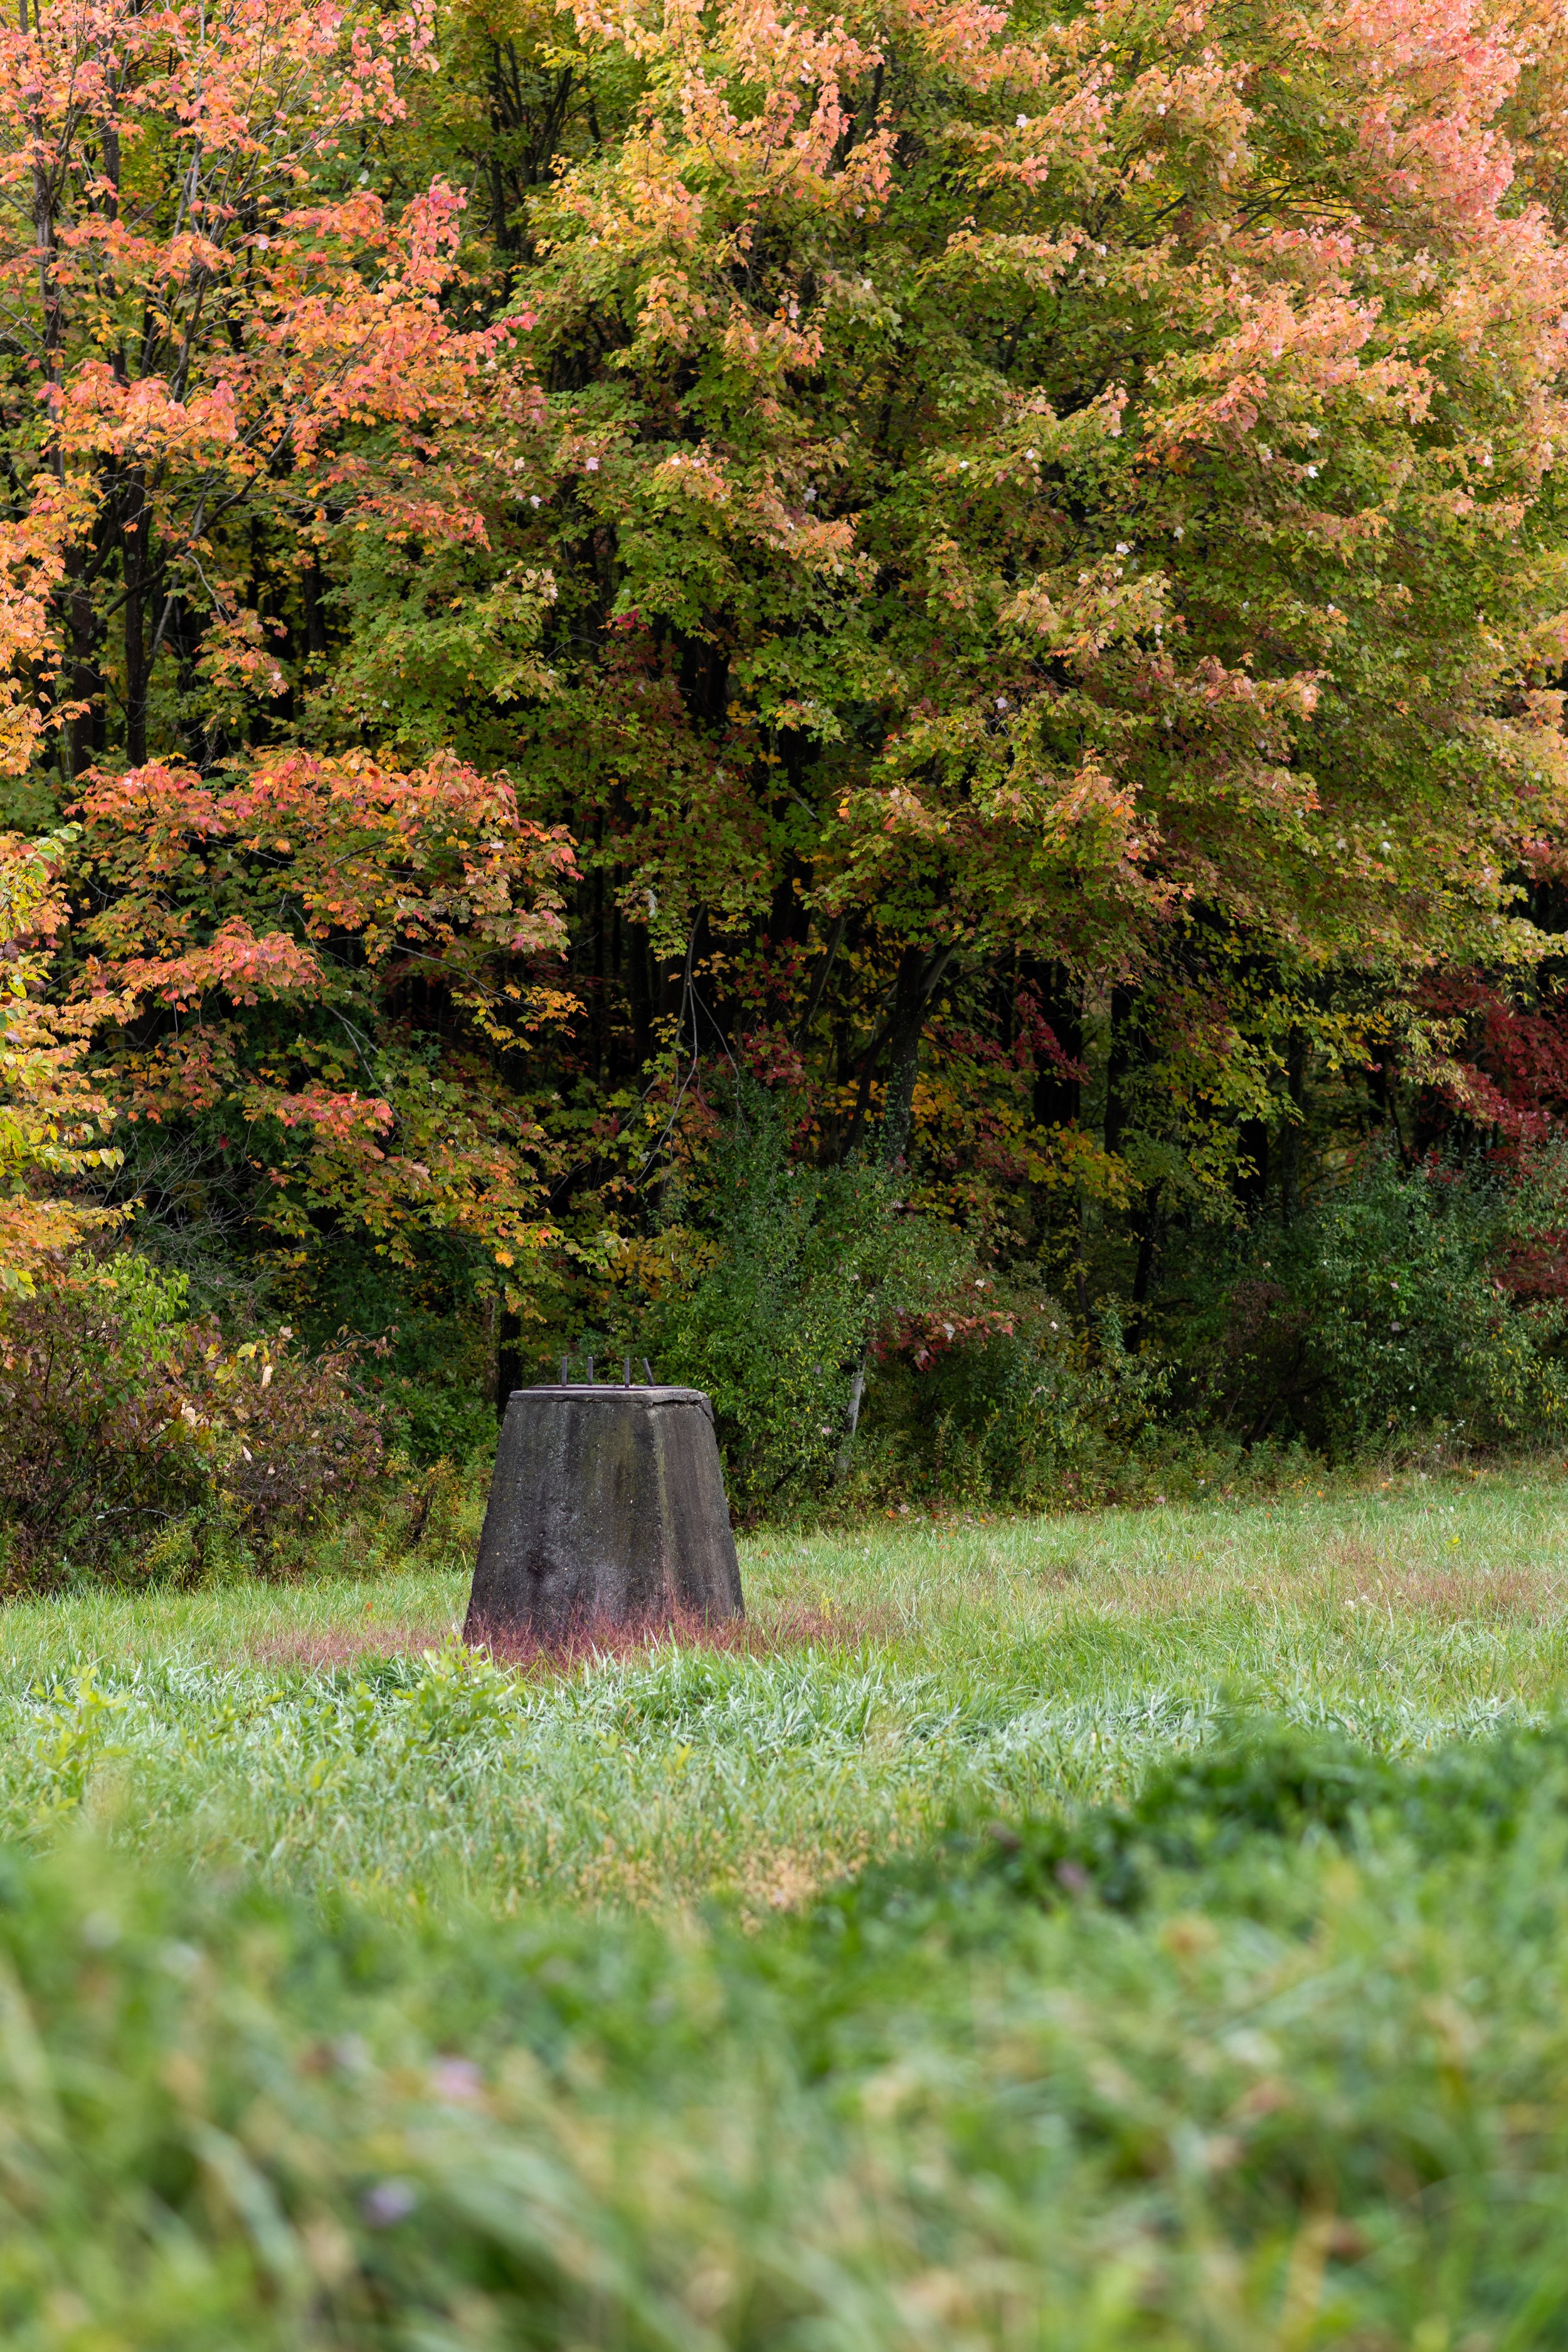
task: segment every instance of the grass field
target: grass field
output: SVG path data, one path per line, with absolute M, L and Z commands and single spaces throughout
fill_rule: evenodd
M 667 1649 L 520 1675 L 456 1646 L 467 1584 L 458 1558 L 289 1589 L 85 1597 L 11 1607 L 1 1619 L 0 2342 L 90 2352 L 121 2347 L 767 2347 L 1227 2346 L 1502 2352 L 1568 2342 L 1568 1488 L 1540 1466 L 1464 1480 L 1413 1477 L 1282 1501 L 994 1524 L 887 1519 L 853 1534 L 758 1537 L 742 1547 L 752 1627 L 742 1650 Z

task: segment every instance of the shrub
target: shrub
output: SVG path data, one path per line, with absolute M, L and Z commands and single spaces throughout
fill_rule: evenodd
M 1152 1439 L 1169 1373 L 1156 1358 L 1127 1351 L 1119 1317 L 1108 1311 L 1091 1341 L 1072 1330 L 1066 1312 L 1050 1300 L 1023 1299 L 1002 1310 L 996 1324 L 921 1362 L 886 1363 L 879 1372 L 872 1426 L 886 1479 L 910 1491 L 956 1502 L 1035 1505 L 1092 1498 L 1125 1483 L 1127 1465 Z
M 44 1588 L 82 1575 L 192 1571 L 217 1551 L 247 1566 L 285 1566 L 291 1541 L 328 1502 L 353 1496 L 381 1468 L 382 1443 L 375 1417 L 356 1389 L 353 1349 L 342 1345 L 310 1360 L 289 1353 L 289 1332 L 231 1347 L 212 1320 L 188 1317 L 184 1278 L 157 1272 L 132 1253 L 121 1253 L 61 1268 L 30 1297 L 6 1300 L 0 1317 L 0 1517 L 9 1587 Z
M 1272 1433 L 1300 1433 L 1342 1459 L 1436 1427 L 1462 1431 L 1468 1442 L 1518 1443 L 1551 1437 L 1568 1417 L 1568 1378 L 1562 1355 L 1566 1318 L 1563 1299 L 1521 1282 L 1518 1269 L 1537 1267 L 1543 1239 L 1563 1222 L 1563 1164 L 1560 1153 L 1540 1155 L 1517 1180 L 1464 1164 L 1426 1161 L 1411 1171 L 1382 1152 L 1370 1156 L 1346 1181 L 1322 1192 L 1295 1224 L 1255 1226 L 1194 1320 L 1187 1359 L 1202 1391 L 1187 1400 L 1257 1441 Z
M 903 1212 L 892 1173 L 861 1159 L 824 1171 L 791 1155 L 791 1106 L 752 1088 L 717 1149 L 706 1190 L 687 1229 L 686 1246 L 696 1277 L 646 1310 L 648 1348 L 666 1376 L 698 1385 L 710 1393 L 737 1506 L 752 1511 L 822 1488 L 847 1462 L 869 1352 L 878 1335 L 933 1307 L 961 1281 L 970 1261 L 965 1244 L 930 1221 Z

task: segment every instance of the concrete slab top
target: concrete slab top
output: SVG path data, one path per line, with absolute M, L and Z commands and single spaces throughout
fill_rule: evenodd
M 636 1383 L 627 1388 L 619 1381 L 596 1381 L 591 1385 L 585 1382 L 543 1384 L 510 1391 L 512 1399 L 549 1398 L 576 1401 L 610 1399 L 652 1405 L 677 1403 L 699 1404 L 710 1412 L 710 1401 L 704 1392 L 689 1388 Z

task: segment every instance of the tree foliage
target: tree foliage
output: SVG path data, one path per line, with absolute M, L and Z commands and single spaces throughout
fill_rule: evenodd
M 875 1329 L 843 1295 L 811 1426 L 833 1428 L 888 1348 L 918 1370 L 978 1279 L 1058 1297 L 1091 1353 L 1109 1303 L 1129 1348 L 1166 1344 L 1206 1231 L 1297 1217 L 1377 1131 L 1412 1166 L 1432 1147 L 1521 1150 L 1552 1133 L 1568 594 L 1556 489 L 1568 329 L 1563 44 L 1537 0 L 1310 0 L 1309 6 L 899 0 L 784 15 L 769 0 L 369 11 L 264 0 L 157 8 L 66 0 L 0 37 L 0 641 L 5 806 L 18 828 L 78 826 L 44 1022 L 83 1042 L 124 1163 L 96 1204 L 142 1202 L 136 1231 L 331 1324 L 359 1251 L 382 1270 L 360 1319 L 431 1312 L 483 1335 L 501 1383 L 581 1332 L 698 1328 L 727 1248 L 719 1132 L 738 1076 L 787 1097 L 795 1201 L 882 1197 L 930 1277 Z
M 62 1194 L 69 1181 L 117 1164 L 121 1154 L 105 1139 L 112 1129 L 110 1106 L 82 1067 L 87 1038 L 107 1010 L 101 999 L 66 1008 L 47 1003 L 53 942 L 64 921 L 60 874 L 70 839 L 68 830 L 33 844 L 0 835 L 0 1292 L 31 1294 L 40 1264 L 76 1246 L 89 1233 L 110 1221 L 109 1211 Z

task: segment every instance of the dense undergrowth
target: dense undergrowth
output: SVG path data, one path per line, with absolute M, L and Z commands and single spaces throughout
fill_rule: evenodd
M 742 1523 L 850 1523 L 869 1509 L 1034 1509 L 1238 1493 L 1289 1493 L 1373 1462 L 1438 1465 L 1560 1443 L 1568 1412 L 1568 1329 L 1563 1300 L 1529 1273 L 1538 1243 L 1557 1231 L 1568 1171 L 1552 1152 L 1503 1186 L 1484 1169 L 1403 1168 L 1379 1156 L 1314 1201 L 1292 1223 L 1217 1229 L 1180 1303 L 1152 1322 L 1124 1302 L 1087 1330 L 1034 1276 L 984 1274 L 960 1234 L 893 1203 L 885 1173 L 867 1167 L 821 1173 L 791 1162 L 776 1118 L 758 1115 L 726 1151 L 712 1195 L 679 1214 L 707 1219 L 700 1277 L 650 1298 L 628 1277 L 615 1318 L 593 1328 L 572 1367 L 651 1358 L 659 1377 L 699 1384 L 713 1396 L 732 1507 Z M 488 1359 L 447 1348 L 427 1323 L 360 1340 L 344 1329 L 269 1332 L 264 1318 L 202 1308 L 200 1286 L 126 1247 L 77 1257 L 29 1297 L 0 1301 L 0 1572 L 11 1591 L 108 1581 L 197 1583 L 244 1574 L 296 1578 L 338 1558 L 411 1550 L 472 1511 L 494 1442 Z M 844 1394 L 857 1366 L 864 1397 L 851 1441 Z

